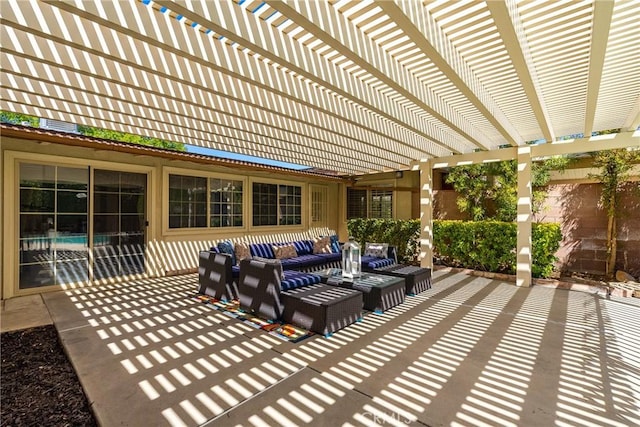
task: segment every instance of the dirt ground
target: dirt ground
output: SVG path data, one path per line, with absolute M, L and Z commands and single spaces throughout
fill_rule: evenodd
M 77 377 L 60 343 L 54 326 L 49 325 L 20 331 L 6 332 L 0 335 L 1 352 L 0 389 L 0 407 L 1 411 L 0 426 L 98 426 Z

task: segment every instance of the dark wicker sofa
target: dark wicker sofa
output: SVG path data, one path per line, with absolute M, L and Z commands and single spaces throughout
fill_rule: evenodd
M 239 301 L 241 309 L 267 320 L 282 320 L 326 336 L 362 318 L 363 297 L 360 291 L 320 284 L 320 275 L 292 270 L 283 270 L 280 261 L 261 258 L 243 259 L 240 264 L 240 276 L 238 284 Z

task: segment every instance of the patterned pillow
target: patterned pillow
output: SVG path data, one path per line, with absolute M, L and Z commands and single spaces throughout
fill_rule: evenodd
M 220 253 L 229 254 L 231 255 L 232 261 L 232 265 L 236 265 L 237 262 L 233 244 L 231 241 L 227 240 L 228 241 L 223 241 L 218 243 L 217 245 L 217 249 L 218 249 Z
M 251 254 L 248 246 L 244 243 L 236 242 L 234 246 L 234 248 L 236 259 L 237 265 L 239 265 L 241 260 L 248 258 L 251 258 Z
M 384 243 L 370 243 L 366 242 L 364 256 L 371 256 L 379 258 L 387 258 L 388 250 L 388 244 Z
M 261 262 L 265 264 L 275 265 L 278 272 L 282 281 L 285 277 L 283 268 L 280 260 L 278 259 L 273 259 L 254 256 L 252 260 Z
M 337 235 L 331 235 L 330 238 L 330 243 L 331 249 L 333 253 L 340 253 L 341 251 L 340 245 L 339 243 L 339 239 Z
M 330 245 L 330 239 L 327 235 L 326 237 L 321 237 L 314 239 L 313 250 L 313 254 L 319 254 L 332 253 Z
M 288 245 L 278 246 L 273 246 L 273 251 L 276 259 L 294 258 L 298 256 L 295 246 L 292 244 Z

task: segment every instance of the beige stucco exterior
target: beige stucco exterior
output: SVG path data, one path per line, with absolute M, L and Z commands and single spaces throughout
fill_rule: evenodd
M 295 235 L 302 235 L 311 229 L 336 230 L 342 238 L 346 238 L 344 195 L 346 186 L 336 179 L 325 179 L 309 175 L 296 175 L 277 170 L 264 170 L 195 163 L 187 160 L 162 158 L 151 155 L 133 155 L 108 149 L 77 147 L 42 141 L 3 136 L 0 140 L 2 156 L 2 272 L 2 299 L 33 293 L 59 289 L 59 286 L 39 287 L 27 290 L 18 289 L 19 194 L 18 168 L 21 162 L 40 164 L 97 168 L 117 171 L 142 173 L 147 175 L 147 231 L 146 268 L 148 276 L 153 277 L 192 271 L 197 268 L 198 251 L 206 249 L 223 239 L 252 237 L 257 238 L 262 235 L 281 237 L 283 241 Z M 170 229 L 168 225 L 168 174 L 176 174 L 203 177 L 220 177 L 243 181 L 244 192 L 243 227 Z M 302 224 L 293 226 L 267 226 L 255 227 L 251 225 L 252 206 L 250 189 L 253 182 L 300 185 L 302 192 Z M 317 221 L 312 221 L 311 208 L 311 188 L 324 189 L 328 209 L 324 210 L 326 217 Z M 86 286 L 86 283 L 71 286 Z

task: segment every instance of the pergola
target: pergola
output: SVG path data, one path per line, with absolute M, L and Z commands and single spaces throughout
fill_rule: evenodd
M 519 164 L 518 243 L 518 285 L 531 283 L 531 202 L 530 169 L 532 158 L 640 145 L 640 136 L 634 133 L 640 124 L 640 31 L 638 27 L 640 4 L 637 0 L 601 1 L 512 0 L 500 1 L 341 0 L 139 1 L 2 0 L 1 109 L 306 165 L 348 176 L 419 167 L 422 179 L 422 264 L 431 264 L 431 169 L 475 162 L 517 159 Z M 621 129 L 616 135 L 591 138 L 593 131 Z

